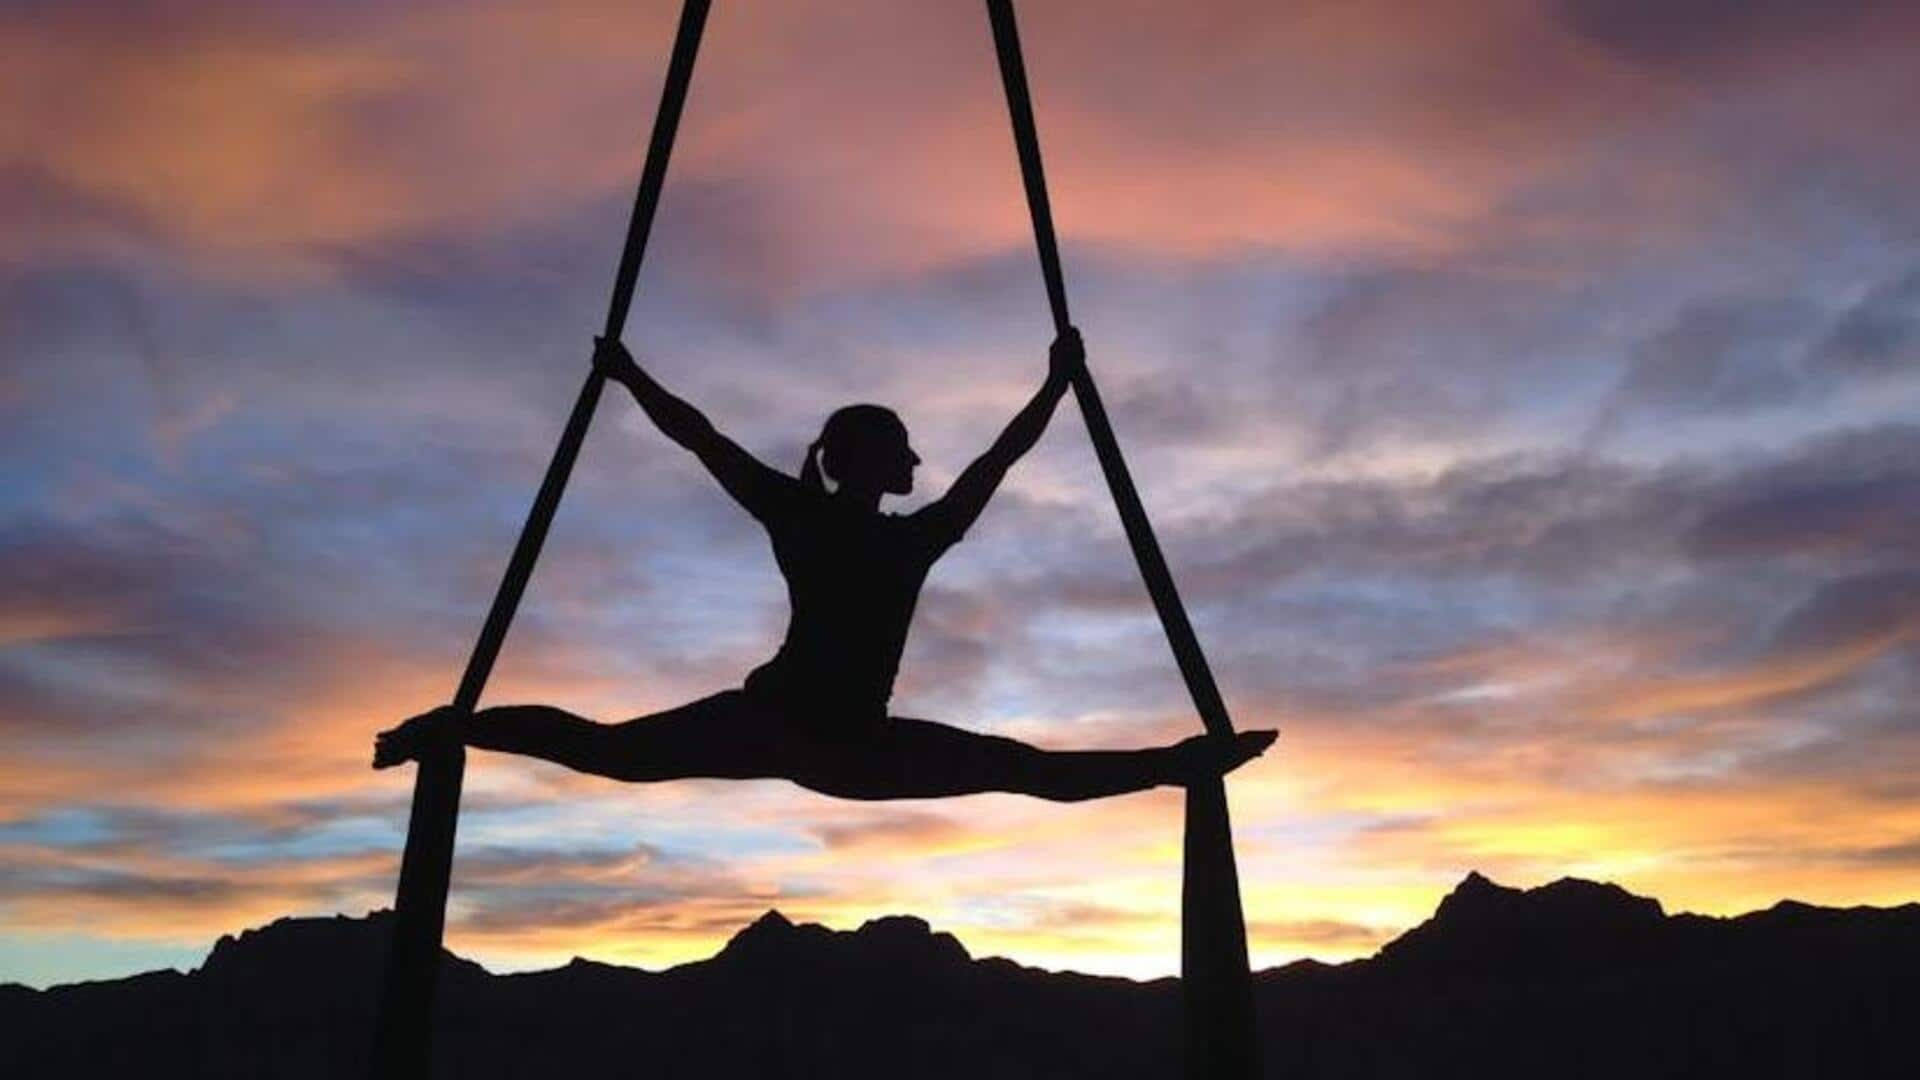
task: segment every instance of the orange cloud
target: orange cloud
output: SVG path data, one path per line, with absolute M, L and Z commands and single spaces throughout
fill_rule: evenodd
M 18 233 L 10 259 L 51 247 L 153 238 L 219 272 L 320 270 L 341 251 L 557 215 L 631 185 L 676 5 L 560 4 L 361 9 L 325 15 L 233 8 L 123 18 L 84 8 L 0 22 L 0 48 L 10 59 L 0 111 L 0 159 L 61 194 Z M 1373 250 L 1415 258 L 1472 245 L 1516 188 L 1581 163 L 1582 141 L 1674 103 L 1674 89 L 1596 57 L 1523 6 L 1350 4 L 1278 20 L 1260 6 L 1226 2 L 1201 19 L 1188 10 L 1137 6 L 1126 19 L 1076 6 L 1031 11 L 1027 36 L 1061 225 L 1081 249 L 1114 246 L 1185 257 L 1267 250 Z M 974 10 L 912 10 L 871 2 L 845 10 L 718 12 L 710 26 L 666 205 L 671 216 L 700 192 L 735 192 L 745 234 L 718 217 L 703 222 L 727 251 L 704 268 L 792 287 L 828 268 L 861 274 L 911 271 L 1025 247 L 1027 226 L 984 19 Z M 1691 166 L 1677 162 L 1627 182 L 1669 195 Z M 1567 89 L 1542 95 L 1530 71 L 1551 66 Z M 1507 57 L 1525 57 L 1529 68 L 1505 75 Z

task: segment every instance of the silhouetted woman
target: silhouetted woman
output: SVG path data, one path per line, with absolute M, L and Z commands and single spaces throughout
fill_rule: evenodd
M 920 588 L 931 566 L 975 521 L 1011 466 L 1037 442 L 1085 355 L 1078 334 L 1071 331 L 1052 345 L 1048 378 L 987 452 L 966 469 L 943 498 L 907 516 L 880 512 L 882 496 L 909 493 L 918 458 L 897 415 L 878 405 L 850 405 L 831 414 L 796 480 L 763 464 L 715 429 L 700 412 L 656 383 L 617 341 L 599 343 L 594 363 L 607 378 L 625 385 L 661 432 L 696 455 L 729 494 L 766 527 L 789 593 L 792 615 L 777 655 L 751 673 L 743 685 L 671 710 L 617 724 L 598 724 L 553 707 L 529 705 L 488 707 L 461 723 L 448 706 L 422 715 L 378 736 L 374 765 L 383 768 L 416 758 L 440 739 L 459 737 L 471 746 L 535 756 L 584 772 L 632 782 L 686 778 L 785 778 L 824 794 L 855 799 L 928 798 L 1001 790 L 1068 802 L 1196 781 L 1236 767 L 1265 750 L 1275 737 L 1272 731 L 1244 732 L 1232 738 L 1201 735 L 1167 747 L 1119 751 L 1053 751 L 923 720 L 888 716 L 887 706 Z

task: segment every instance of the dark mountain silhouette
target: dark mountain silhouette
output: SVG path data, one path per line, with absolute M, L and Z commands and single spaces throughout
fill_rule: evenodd
M 1472 874 L 1444 899 L 1434 916 L 1367 959 L 1337 966 L 1304 961 L 1255 976 L 1267 1075 L 1279 1077 L 1920 1077 L 1920 907 L 1829 909 L 1788 902 L 1734 919 L 1665 914 L 1658 902 L 1609 885 L 1570 879 L 1522 892 Z M 1179 1074 L 1179 997 L 1174 979 L 1146 982 L 1035 970 L 1003 959 L 973 960 L 957 940 L 912 917 L 888 917 L 842 933 L 767 913 L 709 959 L 656 973 L 580 960 L 550 971 L 501 976 L 447 953 L 436 1074 L 451 1077 L 617 1076 L 692 1077 L 1162 1078 Z M 46 989 L 0 986 L 0 1076 L 344 1077 L 362 1073 L 390 915 L 363 918 L 286 919 L 218 942 L 201 968 Z

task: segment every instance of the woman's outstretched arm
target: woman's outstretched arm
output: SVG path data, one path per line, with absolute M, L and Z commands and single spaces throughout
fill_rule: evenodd
M 654 425 L 671 440 L 694 454 L 735 500 L 758 518 L 771 500 L 792 488 L 793 479 L 765 465 L 719 431 L 698 409 L 664 388 L 637 364 L 619 340 L 596 339 L 595 366 L 605 377 L 626 387 Z
M 1014 463 L 1031 450 L 1045 430 L 1059 402 L 1084 362 L 1084 345 L 1077 330 L 1069 328 L 1050 347 L 1048 376 L 1034 396 L 1015 416 L 988 450 L 962 472 L 945 496 L 919 513 L 937 521 L 953 540 L 966 531 L 983 510 Z

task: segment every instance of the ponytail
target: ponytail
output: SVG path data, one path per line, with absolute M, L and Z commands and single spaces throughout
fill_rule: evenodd
M 827 490 L 819 461 L 821 453 L 822 439 L 817 439 L 809 444 L 800 475 L 801 483 L 814 491 L 825 494 Z

